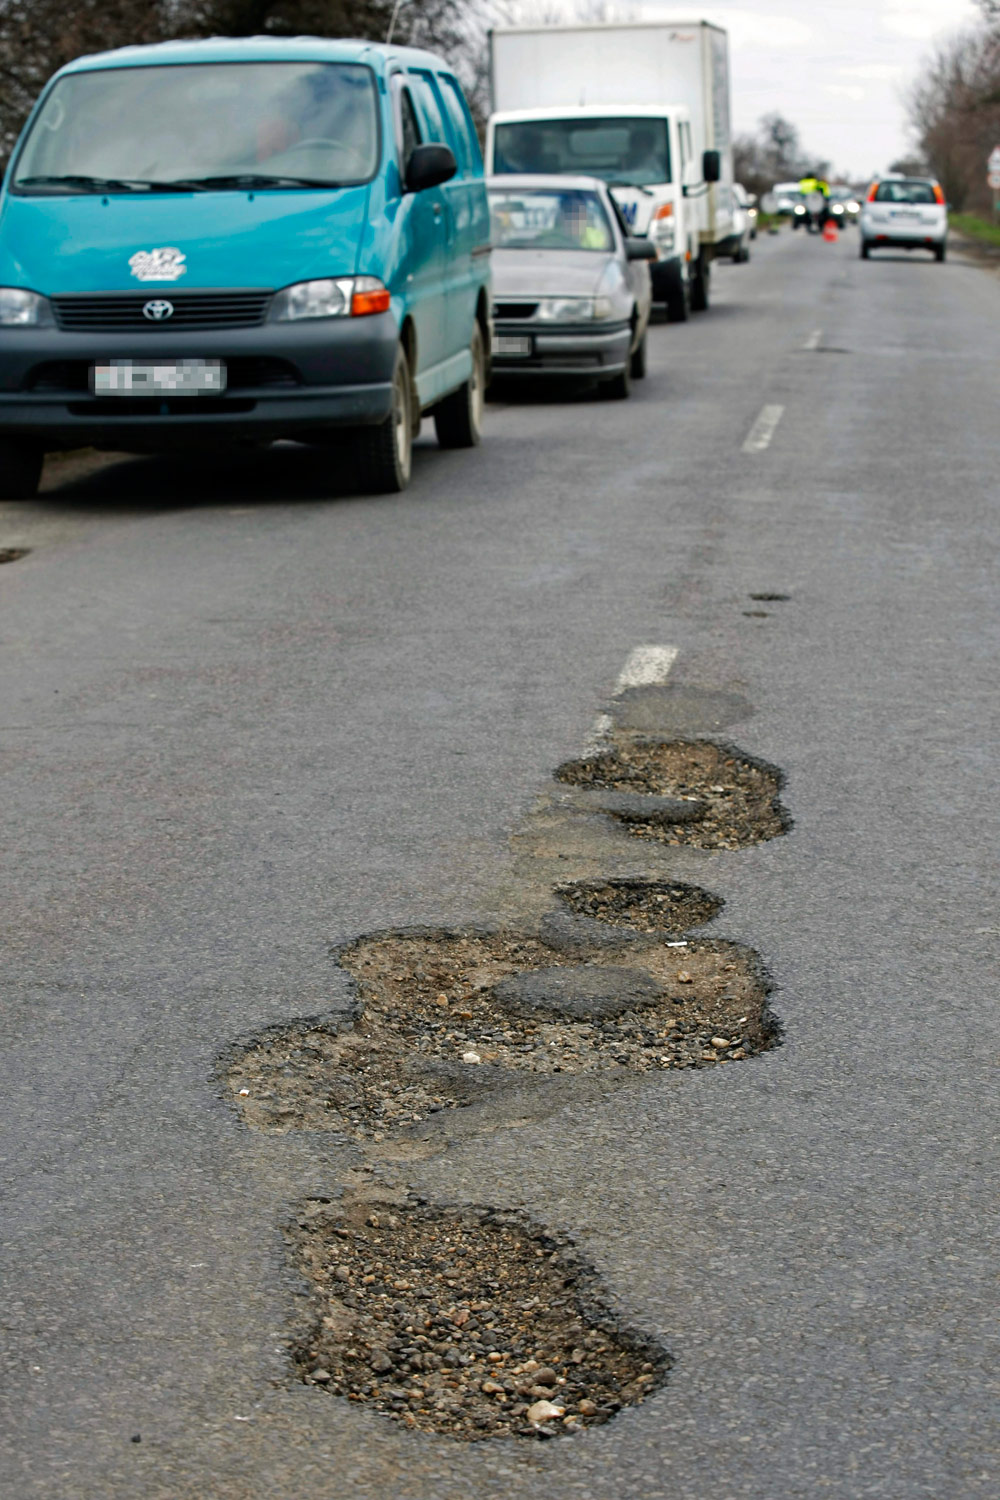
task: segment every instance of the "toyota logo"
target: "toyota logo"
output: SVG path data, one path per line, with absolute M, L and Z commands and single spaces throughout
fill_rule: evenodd
M 153 299 L 144 304 L 142 311 L 144 317 L 151 321 L 163 321 L 170 318 L 174 312 L 174 306 L 170 301 L 163 299 Z

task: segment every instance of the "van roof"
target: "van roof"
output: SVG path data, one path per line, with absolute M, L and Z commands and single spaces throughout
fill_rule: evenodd
M 453 71 L 443 58 L 421 49 L 376 43 L 361 39 L 333 39 L 304 36 L 291 38 L 283 37 L 256 36 L 244 38 L 219 37 L 200 40 L 186 40 L 128 47 L 78 57 L 59 70 L 59 75 L 99 69 L 226 62 L 295 61 L 362 62 L 382 74 L 388 73 L 391 62 Z

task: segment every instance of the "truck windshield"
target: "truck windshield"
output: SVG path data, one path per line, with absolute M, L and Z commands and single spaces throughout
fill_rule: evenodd
M 579 190 L 518 190 L 509 191 L 491 190 L 489 194 L 493 246 L 499 249 L 535 249 L 611 251 L 615 246 L 608 217 L 596 193 Z
M 536 119 L 499 124 L 495 127 L 493 172 L 498 173 L 537 173 L 597 176 L 610 183 L 655 184 L 672 182 L 667 120 L 647 117 L 574 118 L 551 120 Z
M 94 70 L 64 76 L 48 95 L 19 155 L 13 177 L 14 190 L 27 193 L 116 192 L 350 185 L 370 180 L 378 164 L 379 138 L 374 76 L 366 66 L 345 63 L 259 62 L 153 66 Z

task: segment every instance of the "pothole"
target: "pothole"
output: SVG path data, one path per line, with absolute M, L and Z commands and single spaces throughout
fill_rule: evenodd
M 0 549 L 0 565 L 15 562 L 29 555 L 30 549 L 18 547 L 5 547 Z
M 792 825 L 778 798 L 782 777 L 776 768 L 709 741 L 623 741 L 589 758 L 563 764 L 555 773 L 559 781 L 582 788 L 588 805 L 620 820 L 635 834 L 673 845 L 732 850 L 780 836 Z
M 790 602 L 791 597 L 788 593 L 770 592 L 757 592 L 750 593 L 748 597 L 752 600 L 762 602 Z
M 695 886 L 674 882 L 612 878 L 604 881 L 578 882 L 557 887 L 556 894 L 576 914 L 637 932 L 681 934 L 707 923 L 723 908 L 721 899 Z
M 351 1214 L 327 1210 L 302 1218 L 288 1231 L 296 1262 L 312 1288 L 311 1328 L 291 1351 L 301 1380 L 341 1398 L 374 1407 L 408 1427 L 473 1442 L 508 1436 L 546 1438 L 605 1423 L 624 1407 L 638 1404 L 664 1384 L 670 1358 L 651 1337 L 621 1326 L 596 1273 L 584 1263 L 572 1245 L 511 1212 L 482 1209 L 445 1209 L 423 1205 L 372 1211 L 368 1203 Z
M 489 1091 L 528 1081 L 526 1077 L 691 1069 L 743 1060 L 776 1044 L 777 1029 L 767 1003 L 769 981 L 753 951 L 725 941 L 669 943 L 622 935 L 617 945 L 567 951 L 520 933 L 402 933 L 362 938 L 339 952 L 339 961 L 356 979 L 361 1013 L 342 1029 L 309 1021 L 267 1032 L 229 1061 L 225 1079 L 249 1126 L 271 1132 L 323 1128 L 378 1142 L 389 1131 L 483 1098 Z

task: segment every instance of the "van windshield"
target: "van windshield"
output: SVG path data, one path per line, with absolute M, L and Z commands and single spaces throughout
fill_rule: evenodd
M 218 189 L 348 185 L 369 181 L 378 165 L 379 135 L 374 78 L 370 69 L 361 65 L 302 61 L 149 66 L 95 70 L 64 76 L 49 94 L 18 157 L 13 178 L 14 190 L 30 193 Z
M 493 173 L 534 173 L 595 176 L 610 183 L 642 185 L 671 182 L 670 155 L 666 120 L 648 117 L 577 118 L 521 121 L 498 124 L 495 129 Z

